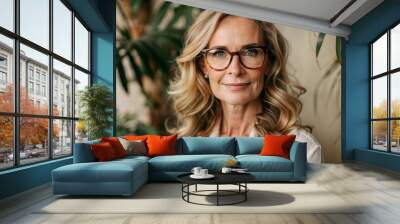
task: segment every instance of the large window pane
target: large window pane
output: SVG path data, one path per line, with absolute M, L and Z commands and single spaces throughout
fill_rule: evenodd
M 391 75 L 391 116 L 394 117 L 400 118 L 400 72 L 396 73 Z
M 53 136 L 52 134 L 53 140 L 53 157 L 59 157 L 69 155 L 73 154 L 72 153 L 72 121 L 70 120 L 53 120 Z
M 31 41 L 47 49 L 49 45 L 49 0 L 20 0 L 20 32 L 22 36 Z
M 53 0 L 53 19 L 54 17 L 53 24 L 53 51 L 58 54 L 70 60 L 71 60 L 71 53 L 72 23 L 71 25 L 72 12 L 59 0 Z
M 395 120 L 391 121 L 391 143 L 392 141 L 391 150 L 393 152 L 400 153 L 400 120 Z
M 391 69 L 394 69 L 400 67 L 400 24 L 391 30 Z
M 13 149 L 13 118 L 10 116 L 0 116 L 0 166 L 0 170 L 3 169 L 7 168 L 12 167 L 14 162 Z
M 75 63 L 86 69 L 89 69 L 89 33 L 86 29 L 76 17 L 75 20 Z
M 14 0 L 1 0 L 0 3 L 0 26 L 7 29 L 11 31 L 14 31 L 13 26 L 14 8 L 13 5 Z
M 55 59 L 53 61 L 53 115 L 67 117 L 72 117 L 72 83 L 71 66 L 65 64 Z
M 372 94 L 373 100 L 372 98 L 373 109 L 373 113 L 372 118 L 387 118 L 387 77 L 385 76 L 380 78 L 372 80 L 372 85 L 373 89 Z
M 14 104 L 14 87 L 13 58 L 13 40 L 4 36 L 0 34 L 0 111 L 5 112 L 13 112 Z
M 20 107 L 21 113 L 30 114 L 36 114 L 47 115 L 48 113 L 49 100 L 48 87 L 48 56 L 22 44 L 21 45 L 21 54 L 20 73 L 20 80 L 21 84 L 20 95 Z
M 77 120 L 79 121 L 75 121 L 75 143 L 83 142 L 88 140 L 88 129 L 85 121 L 83 120 Z
M 20 120 L 20 163 L 25 164 L 37 162 L 43 160 L 49 159 L 48 146 L 48 119 L 39 118 L 21 117 Z
M 80 95 L 83 90 L 89 85 L 89 75 L 80 71 L 81 70 L 75 69 L 75 117 L 80 117 L 81 111 L 82 108 L 78 105 L 80 105 Z
M 386 34 L 381 37 L 372 45 L 373 55 L 372 60 L 373 76 L 380 74 L 387 71 L 387 34 Z
M 373 145 L 373 149 L 385 151 L 387 151 L 387 121 L 373 121 L 372 124 L 372 133 L 373 131 L 372 137 Z

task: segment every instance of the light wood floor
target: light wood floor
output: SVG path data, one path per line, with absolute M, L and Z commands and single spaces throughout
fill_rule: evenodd
M 4 200 L 0 202 L 0 223 L 26 223 L 30 224 L 71 223 L 98 224 L 96 223 L 113 224 L 159 224 L 187 224 L 214 224 L 227 223 L 231 224 L 276 223 L 302 223 L 306 224 L 319 223 L 359 223 L 400 224 L 400 174 L 391 172 L 357 163 L 344 163 L 340 164 L 327 164 L 311 167 L 308 177 L 308 182 L 320 184 L 349 203 L 361 201 L 368 205 L 363 208 L 361 213 L 351 214 L 41 214 L 33 213 L 36 209 L 55 199 L 48 184 Z

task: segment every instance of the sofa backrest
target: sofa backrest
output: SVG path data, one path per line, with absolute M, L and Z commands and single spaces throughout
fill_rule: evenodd
M 74 148 L 73 159 L 73 163 L 77 163 L 94 162 L 96 161 L 94 155 L 91 150 L 91 145 L 94 144 L 99 144 L 100 142 L 99 138 L 98 140 L 88 141 L 79 143 L 75 143 Z
M 176 147 L 177 147 L 177 154 L 187 154 L 191 155 L 198 154 L 225 154 L 235 156 L 235 138 L 231 137 L 182 137 L 178 139 Z
M 264 143 L 264 138 L 262 137 L 236 137 L 236 155 L 251 154 L 258 154 L 260 153 Z
M 263 146 L 264 141 L 264 137 L 182 137 L 177 139 L 176 147 L 178 155 L 186 154 L 190 155 L 203 154 L 224 154 L 233 156 L 247 154 L 259 154 Z M 81 143 L 76 143 L 74 149 L 74 163 L 90 162 L 94 162 L 95 158 L 91 150 L 90 145 L 100 143 L 100 140 L 94 140 Z M 291 147 L 297 147 L 297 141 Z

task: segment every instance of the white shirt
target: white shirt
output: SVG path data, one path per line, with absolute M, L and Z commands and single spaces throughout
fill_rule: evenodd
M 295 141 L 308 143 L 307 144 L 307 162 L 312 163 L 321 163 L 322 161 L 322 149 L 321 145 L 318 141 L 315 136 L 314 136 L 309 132 L 303 129 L 302 129 L 297 128 L 288 133 L 291 134 L 296 135 Z M 219 125 L 216 125 L 213 129 L 210 135 L 211 136 L 220 136 L 220 132 Z M 257 137 L 257 133 L 255 128 L 253 127 L 248 137 Z

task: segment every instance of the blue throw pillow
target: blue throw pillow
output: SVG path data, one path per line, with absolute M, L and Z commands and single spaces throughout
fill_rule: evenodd
M 235 155 L 235 139 L 232 137 L 183 137 L 178 140 L 177 145 L 177 150 L 178 154 L 187 154 L 191 155 L 200 154 L 218 154 Z
M 237 155 L 250 154 L 259 154 L 262 148 L 263 148 L 264 138 L 262 137 L 236 137 L 237 145 L 236 153 Z

